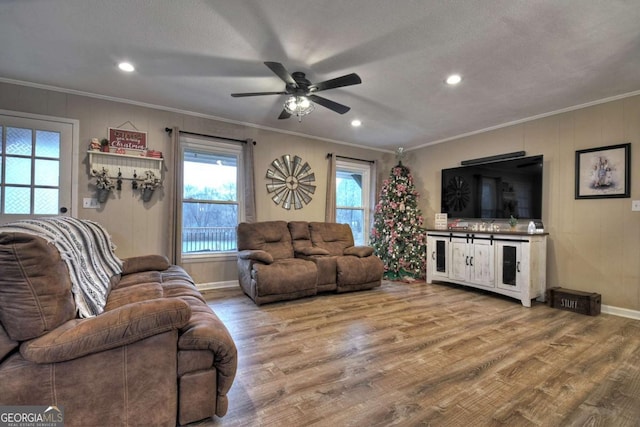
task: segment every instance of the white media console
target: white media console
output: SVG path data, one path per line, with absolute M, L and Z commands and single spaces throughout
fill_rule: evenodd
M 547 233 L 532 234 L 517 232 L 492 232 L 427 230 L 427 261 L 426 282 L 443 281 L 470 286 L 519 299 L 524 307 L 530 307 L 532 299 L 545 301 L 546 281 L 546 255 Z

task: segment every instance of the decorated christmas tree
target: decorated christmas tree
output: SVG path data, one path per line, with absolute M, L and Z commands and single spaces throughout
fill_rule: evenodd
M 403 150 L 399 149 L 397 153 L 398 164 L 392 168 L 389 178 L 384 181 L 380 192 L 378 203 L 375 208 L 373 229 L 371 235 L 371 243 L 377 256 L 383 261 L 385 270 L 384 277 L 393 280 L 409 280 L 424 277 L 426 264 L 425 254 L 426 250 L 426 234 L 423 226 L 424 220 L 421 212 L 417 207 L 417 199 L 419 195 L 415 189 L 412 176 L 409 169 L 402 164 Z

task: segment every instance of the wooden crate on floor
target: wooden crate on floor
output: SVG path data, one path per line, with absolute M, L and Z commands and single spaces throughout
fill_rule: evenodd
M 582 314 L 594 316 L 600 314 L 601 310 L 601 295 L 597 293 L 593 293 L 574 290 L 558 287 L 554 287 L 546 290 L 546 298 L 550 307 L 574 312 Z

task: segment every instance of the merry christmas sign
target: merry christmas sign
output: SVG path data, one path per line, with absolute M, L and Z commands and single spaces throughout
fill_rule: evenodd
M 147 136 L 146 132 L 142 132 L 115 128 L 109 128 L 109 144 L 111 147 L 136 150 L 143 150 L 147 149 Z

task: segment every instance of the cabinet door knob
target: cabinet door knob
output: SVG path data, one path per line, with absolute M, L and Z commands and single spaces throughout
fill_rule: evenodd
M 473 266 L 473 261 L 474 257 L 472 257 L 474 256 L 470 257 L 469 264 L 471 266 Z
M 435 257 L 435 251 L 433 251 L 432 254 L 432 260 L 433 260 L 437 259 Z
M 520 261 L 518 261 L 516 265 L 516 268 L 517 272 L 521 272 L 520 267 Z

